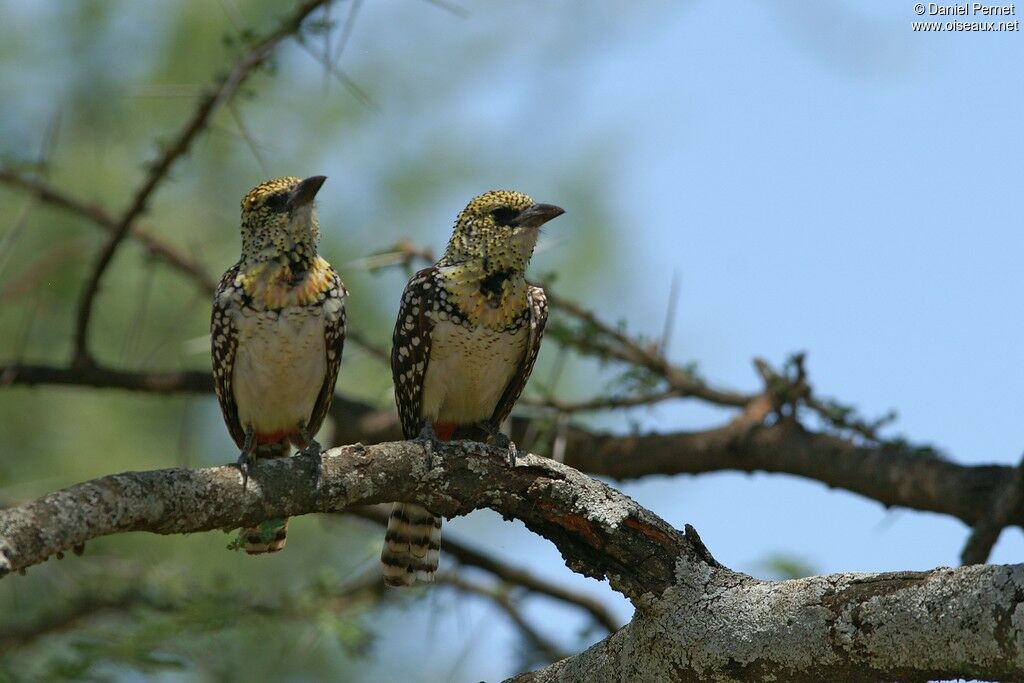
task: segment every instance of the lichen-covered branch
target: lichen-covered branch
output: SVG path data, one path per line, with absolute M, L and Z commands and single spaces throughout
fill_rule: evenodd
M 260 462 L 244 490 L 238 470 L 232 466 L 193 470 L 172 469 L 111 475 L 58 491 L 27 504 L 0 512 L 0 571 L 21 570 L 97 537 L 125 531 L 181 533 L 252 525 L 267 517 L 290 516 L 395 500 L 415 500 L 448 517 L 486 506 L 523 521 L 530 529 L 555 542 L 572 568 L 593 578 L 609 578 L 614 588 L 635 599 L 650 591 L 662 591 L 673 582 L 675 558 L 684 555 L 713 562 L 694 534 L 680 535 L 673 528 L 617 491 L 568 467 L 531 455 L 511 470 L 498 453 L 473 442 L 457 442 L 435 454 L 434 467 L 428 472 L 424 452 L 416 443 L 395 442 L 369 446 L 355 445 L 331 450 L 324 456 L 322 488 L 314 489 L 314 462 L 306 457 Z
M 971 678 L 1017 682 L 1024 674 L 1024 565 L 941 568 L 926 572 L 899 572 L 879 574 L 839 574 L 779 582 L 766 582 L 681 560 L 678 569 L 679 581 L 646 609 L 638 610 L 630 624 L 580 654 L 511 679 L 517 683 L 594 682 L 635 680 L 843 682 L 912 681 Z
M 184 533 L 252 524 L 266 517 L 289 516 L 399 499 L 419 502 L 448 517 L 486 506 L 525 523 L 528 528 L 554 543 L 572 571 L 606 580 L 638 608 L 633 622 L 587 651 L 519 680 L 566 681 L 625 680 L 910 680 L 967 676 L 988 679 L 1024 678 L 1024 566 L 981 566 L 908 573 L 843 574 L 780 582 L 761 581 L 718 565 L 691 527 L 681 533 L 621 493 L 577 471 L 547 459 L 527 455 L 512 469 L 497 450 L 472 442 L 453 442 L 436 451 L 429 469 L 422 448 L 414 442 L 392 442 L 366 447 L 356 444 L 325 453 L 322 487 L 314 486 L 315 464 L 309 456 L 260 462 L 244 490 L 237 468 L 175 469 L 117 474 L 86 482 L 0 512 L 0 570 L 20 570 L 96 537 L 126 531 Z

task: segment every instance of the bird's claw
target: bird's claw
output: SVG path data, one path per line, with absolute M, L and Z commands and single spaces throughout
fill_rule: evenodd
M 506 451 L 506 458 L 509 466 L 513 468 L 516 466 L 518 455 L 518 450 L 514 442 L 508 436 L 501 432 L 499 427 L 495 424 L 489 421 L 482 422 L 483 429 L 488 435 L 495 446 Z
M 497 432 L 493 435 L 496 447 L 506 450 L 506 456 L 509 466 L 513 468 L 517 465 L 518 451 L 517 447 L 510 437 L 501 432 Z
M 435 448 L 439 446 L 439 442 L 431 422 L 427 421 L 415 441 L 420 444 L 424 448 L 427 471 L 433 469 Z
M 243 450 L 240 454 L 236 464 L 242 476 L 243 491 L 247 488 L 247 484 L 251 466 L 253 461 L 249 453 Z
M 244 442 L 237 462 L 237 466 L 242 476 L 243 491 L 246 491 L 251 466 L 253 462 L 252 454 L 255 446 L 255 432 L 251 425 L 246 428 Z
M 321 445 L 314 439 L 310 439 L 309 444 L 298 453 L 301 455 L 315 458 L 315 488 L 320 489 L 323 477 L 323 458 Z

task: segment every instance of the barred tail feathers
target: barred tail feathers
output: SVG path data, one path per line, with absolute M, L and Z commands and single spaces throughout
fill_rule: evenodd
M 391 586 L 410 586 L 416 581 L 431 582 L 438 567 L 442 519 L 421 506 L 407 503 L 395 503 L 389 519 L 381 559 L 384 582 Z
M 285 547 L 287 539 L 288 518 L 273 518 L 265 520 L 255 527 L 242 527 L 240 535 L 246 554 L 255 555 L 279 552 Z M 288 456 L 291 449 L 288 438 L 279 441 L 267 443 L 258 443 L 253 454 L 253 459 L 284 457 Z
M 278 552 L 285 547 L 287 538 L 288 518 L 276 518 L 263 521 L 259 526 L 243 528 L 241 532 L 244 543 L 244 549 L 247 554 L 253 555 Z

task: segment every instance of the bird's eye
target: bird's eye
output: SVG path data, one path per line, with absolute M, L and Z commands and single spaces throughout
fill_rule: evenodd
M 519 212 L 508 207 L 500 207 L 491 211 L 491 214 L 497 224 L 503 226 L 507 226 L 511 224 L 514 219 L 518 216 Z
M 288 198 L 288 194 L 285 192 L 278 192 L 268 197 L 265 201 L 265 206 L 272 211 L 278 212 L 284 210 L 286 206 Z

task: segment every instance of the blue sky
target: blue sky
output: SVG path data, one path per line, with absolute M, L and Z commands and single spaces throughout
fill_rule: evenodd
M 674 352 L 680 357 L 698 359 L 706 376 L 734 385 L 751 386 L 750 357 L 782 358 L 789 351 L 805 349 L 817 389 L 857 404 L 870 416 L 896 407 L 901 417 L 894 429 L 914 440 L 930 441 L 963 462 L 1015 462 L 1022 449 L 1020 340 L 1023 326 L 1015 310 L 1024 293 L 1017 265 L 1023 243 L 1020 191 L 1024 168 L 1024 136 L 1020 124 L 1024 93 L 1015 66 L 1024 54 L 1020 33 L 923 35 L 911 31 L 912 9 L 895 3 L 838 4 L 805 18 L 796 4 L 696 3 L 652 40 L 609 68 L 614 73 L 648 71 L 644 84 L 621 77 L 634 112 L 657 112 L 636 128 L 635 153 L 626 160 L 621 193 L 651 212 L 639 224 L 657 226 L 657 235 L 634 248 L 634 263 L 649 263 L 652 274 L 682 273 L 683 293 Z M 718 475 L 701 479 L 700 491 L 716 490 L 702 533 L 723 525 L 734 530 L 709 544 L 733 564 L 775 543 L 802 553 L 821 569 L 895 569 L 955 563 L 965 531 L 959 524 L 916 513 L 886 513 L 877 505 L 778 476 Z M 1020 558 L 1020 532 L 1008 532 L 994 559 Z M 733 497 L 746 505 L 729 516 L 716 501 Z M 665 486 L 660 483 L 632 488 L 641 497 Z M 664 314 L 661 302 L 651 310 L 648 326 Z M 804 22 L 829 17 L 830 22 L 817 28 Z

